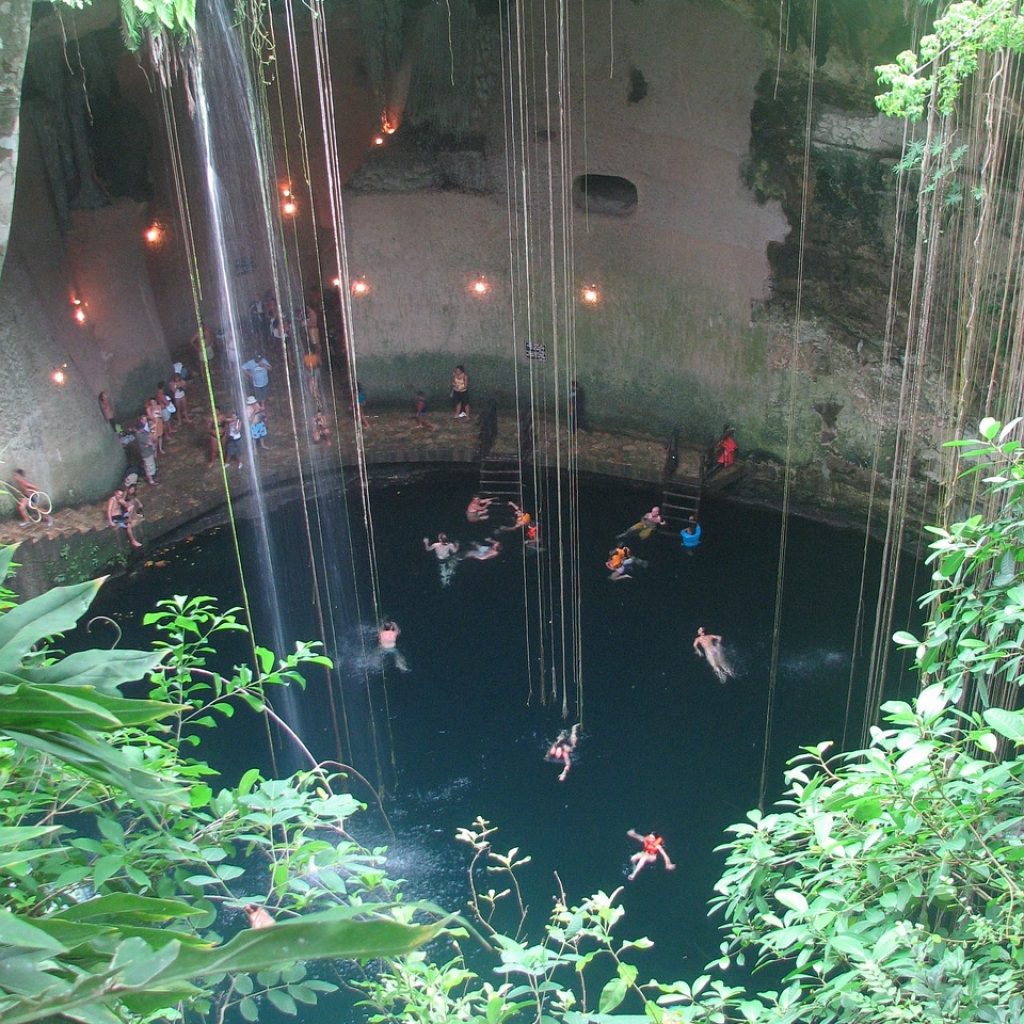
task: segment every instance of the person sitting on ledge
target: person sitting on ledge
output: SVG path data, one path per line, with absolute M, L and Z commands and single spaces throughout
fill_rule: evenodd
M 651 510 L 643 515 L 640 521 L 636 523 L 618 535 L 617 539 L 621 540 L 634 533 L 638 535 L 640 540 L 647 540 L 659 526 L 664 525 L 667 521 L 662 517 L 660 506 L 654 506 Z
M 135 500 L 130 501 L 124 488 L 117 488 L 108 500 L 106 507 L 106 518 L 109 526 L 113 529 L 124 529 L 132 548 L 141 548 L 141 543 L 135 538 L 133 530 L 135 518 Z

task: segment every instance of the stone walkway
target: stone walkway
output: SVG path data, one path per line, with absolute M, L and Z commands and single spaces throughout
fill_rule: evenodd
M 182 425 L 169 441 L 167 453 L 158 459 L 158 483 L 155 487 L 140 481 L 139 496 L 146 510 L 141 532 L 147 546 L 225 505 L 223 476 L 217 467 L 207 468 L 207 409 L 198 403 L 190 403 L 194 422 Z M 429 416 L 433 430 L 418 428 L 410 410 L 368 408 L 369 428 L 364 430 L 364 446 L 367 464 L 475 463 L 478 445 L 479 419 L 455 420 L 447 411 Z M 665 459 L 665 440 L 582 430 L 577 436 L 579 470 L 647 483 L 659 488 Z M 81 535 L 108 530 L 103 503 L 54 510 L 52 526 L 41 522 L 22 529 L 15 518 L 0 525 L 0 543 L 49 541 L 60 542 Z M 260 479 L 266 487 L 297 479 L 297 451 L 284 398 L 272 391 L 268 409 L 271 451 L 257 451 Z M 344 421 L 337 437 L 315 448 L 316 456 L 340 467 L 357 464 L 353 424 Z M 499 410 L 499 431 L 493 453 L 515 452 L 516 438 L 513 413 Z M 241 498 L 249 492 L 251 469 L 231 467 L 226 471 L 233 497 Z M 680 450 L 678 475 L 696 475 L 699 456 L 697 449 Z M 556 448 L 552 424 L 549 437 L 540 446 L 553 466 Z M 564 466 L 567 449 L 567 430 L 561 427 L 561 461 Z

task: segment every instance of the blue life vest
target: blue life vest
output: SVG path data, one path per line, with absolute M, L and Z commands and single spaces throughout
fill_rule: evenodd
M 702 527 L 697 523 L 694 530 L 691 534 L 687 527 L 680 531 L 681 542 L 684 548 L 695 548 L 700 545 L 702 534 Z

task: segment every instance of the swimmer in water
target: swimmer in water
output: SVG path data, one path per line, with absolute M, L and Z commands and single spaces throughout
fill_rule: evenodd
M 445 587 L 451 584 L 458 561 L 455 557 L 459 550 L 459 542 L 450 540 L 443 532 L 438 534 L 437 540 L 432 543 L 425 536 L 423 539 L 424 549 L 433 552 L 437 558 L 441 585 Z
M 707 633 L 702 625 L 697 629 L 697 634 L 693 642 L 693 648 L 696 654 L 705 658 L 720 683 L 724 684 L 728 678 L 733 677 L 735 673 L 725 656 L 723 641 L 721 636 Z
M 408 672 L 409 668 L 404 656 L 397 650 L 397 641 L 401 631 L 396 622 L 389 619 L 382 622 L 378 632 L 378 639 L 382 657 L 382 664 L 385 657 L 389 656 L 393 658 L 395 666 L 399 671 Z
M 425 536 L 423 539 L 424 549 L 428 551 L 433 551 L 439 561 L 443 562 L 452 557 L 459 549 L 459 545 L 457 541 L 450 541 L 446 534 L 442 532 L 438 534 L 437 540 L 432 543 Z
M 660 506 L 654 506 L 650 511 L 644 514 L 639 522 L 634 524 L 625 531 L 618 535 L 617 539 L 621 540 L 634 533 L 638 535 L 641 540 L 647 540 L 659 526 L 664 525 L 666 521 L 661 514 Z
M 680 536 L 682 547 L 686 550 L 687 554 L 692 554 L 695 549 L 700 545 L 702 536 L 702 529 L 695 515 L 691 515 L 688 520 L 686 525 L 680 531 Z
M 489 519 L 489 507 L 494 502 L 494 498 L 489 497 L 485 498 L 478 495 L 474 495 L 468 504 L 466 511 L 467 520 L 472 523 L 483 521 Z
M 545 757 L 547 761 L 563 763 L 564 767 L 558 778 L 559 783 L 564 781 L 570 771 L 572 760 L 578 741 L 580 727 L 578 723 L 569 730 L 562 730 L 556 739 L 551 745 Z
M 466 552 L 464 556 L 467 559 L 482 560 L 489 560 L 499 556 L 501 549 L 501 543 L 492 537 L 487 537 L 484 542 L 476 541 L 472 550 Z
M 627 835 L 642 844 L 641 850 L 631 856 L 630 860 L 633 866 L 633 870 L 628 876 L 628 880 L 634 880 L 640 871 L 647 866 L 656 862 L 659 856 L 664 860 L 666 870 L 674 870 L 675 866 L 669 857 L 664 847 L 664 841 L 662 837 L 654 833 L 641 835 L 632 829 L 627 831 Z
M 512 510 L 515 518 L 513 524 L 499 527 L 501 531 L 507 532 L 519 529 L 528 529 L 532 521 L 532 517 L 530 513 L 523 511 L 516 503 L 509 501 L 508 505 Z

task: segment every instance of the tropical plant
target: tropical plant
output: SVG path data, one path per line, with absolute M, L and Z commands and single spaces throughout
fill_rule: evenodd
M 263 1000 L 288 1013 L 337 986 L 307 975 L 305 963 L 320 959 L 371 958 L 411 951 L 440 932 L 440 922 L 415 923 L 416 907 L 393 905 L 398 895 L 381 870 L 381 851 L 365 851 L 347 835 L 346 821 L 360 806 L 339 787 L 340 778 L 315 767 L 284 780 L 263 779 L 257 771 L 246 772 L 236 786 L 214 790 L 212 768 L 184 753 L 218 717 L 230 717 L 239 701 L 263 713 L 267 686 L 300 683 L 303 666 L 330 663 L 309 644 L 280 660 L 256 647 L 258 669 L 240 666 L 224 676 L 206 665 L 218 634 L 243 628 L 232 611 L 219 613 L 208 598 L 173 598 L 146 619 L 162 634 L 152 650 L 59 652 L 53 644 L 86 613 L 101 581 L 55 589 L 0 614 L 0 867 L 7 883 L 0 888 L 0 1019 L 9 1024 L 64 1018 L 92 1024 L 224 1014 L 231 1005 L 252 1021 Z M 250 903 L 264 912 L 263 927 L 238 928 Z M 125 697 L 121 685 L 146 678 L 149 697 Z M 6 578 L 14 549 L 0 549 L 0 583 Z
M 951 114 L 964 83 L 978 70 L 980 55 L 1005 48 L 1015 53 L 1024 52 L 1024 15 L 1017 0 L 965 0 L 949 5 L 935 21 L 931 32 L 920 39 L 917 51 L 909 50 L 901 52 L 893 63 L 876 67 L 877 80 L 888 89 L 875 100 L 886 115 L 920 120 L 932 95 L 939 113 Z

